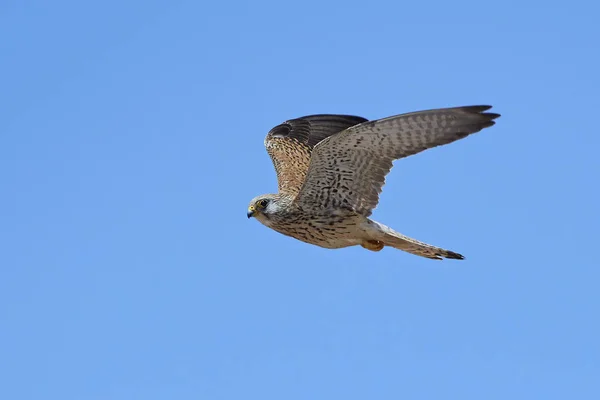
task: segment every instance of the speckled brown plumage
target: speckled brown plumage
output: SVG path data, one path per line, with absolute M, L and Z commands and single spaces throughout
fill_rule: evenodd
M 274 230 L 305 242 L 328 248 L 339 248 L 358 245 L 373 251 L 380 251 L 385 245 L 432 259 L 450 258 L 463 259 L 460 254 L 424 243 L 400 234 L 388 227 L 368 218 L 376 206 L 387 175 L 394 160 L 412 155 L 427 149 L 455 141 L 492 125 L 499 114 L 486 112 L 490 106 L 470 106 L 416 112 L 370 121 L 360 117 L 343 115 L 314 115 L 288 121 L 272 129 L 265 139 L 265 146 L 273 162 L 278 178 L 279 193 L 259 196 L 252 200 L 248 214 Z
M 309 165 L 311 152 L 316 144 L 327 137 L 367 120 L 361 117 L 338 115 L 315 115 L 287 121 L 273 128 L 267 135 L 265 139 L 265 147 L 273 162 L 277 176 L 279 193 L 291 195 L 297 195 L 304 181 Z

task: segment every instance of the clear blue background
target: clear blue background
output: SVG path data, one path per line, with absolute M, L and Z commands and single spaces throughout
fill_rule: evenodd
M 109 399 L 600 399 L 599 246 L 598 92 L 600 88 L 597 7 L 593 2 L 445 2 L 350 2 L 46 1 L 4 1 L 0 5 L 0 399 Z M 287 119 L 313 113 L 351 113 L 372 119 L 425 108 L 491 103 L 502 116 L 496 126 L 470 138 L 396 162 L 373 218 L 416 238 L 463 253 L 467 260 L 436 262 L 391 249 L 374 254 L 359 247 L 333 251 L 311 246 L 275 233 L 244 215 L 251 197 L 276 190 L 275 176 L 262 142 L 269 128 Z

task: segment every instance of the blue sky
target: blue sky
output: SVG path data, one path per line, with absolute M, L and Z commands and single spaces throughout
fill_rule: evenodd
M 0 382 L 0 399 L 206 399 L 594 399 L 600 397 L 600 353 L 598 231 L 598 103 L 599 76 L 597 6 L 591 2 L 299 2 L 201 2 L 185 1 L 21 2 L 10 0 L 0 3 L 0 185 Z M 267 130 L 287 119 L 313 113 L 347 113 L 373 119 L 421 109 L 489 103 L 502 115 L 496 126 L 467 139 L 396 162 L 373 217 L 403 233 L 464 254 L 467 260 L 435 262 L 392 249 L 373 254 L 359 247 L 333 251 L 311 246 L 273 232 L 245 215 L 251 197 L 276 190 L 275 175 L 262 143 Z

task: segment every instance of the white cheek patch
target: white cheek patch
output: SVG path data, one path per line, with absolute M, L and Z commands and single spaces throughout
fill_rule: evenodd
M 271 200 L 265 210 L 268 213 L 277 213 L 279 210 L 279 208 L 277 204 L 276 204 L 272 201 Z

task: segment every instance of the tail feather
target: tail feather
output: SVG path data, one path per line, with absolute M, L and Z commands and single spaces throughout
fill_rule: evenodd
M 386 226 L 373 221 L 379 229 L 380 233 L 376 239 L 382 241 L 385 246 L 389 246 L 401 250 L 420 256 L 432 259 L 441 260 L 444 258 L 461 260 L 465 257 L 458 253 L 448 250 L 442 248 L 436 247 L 401 234 Z

